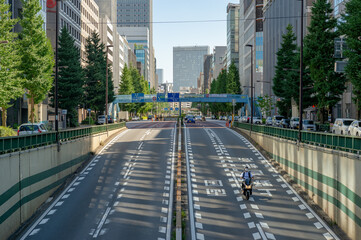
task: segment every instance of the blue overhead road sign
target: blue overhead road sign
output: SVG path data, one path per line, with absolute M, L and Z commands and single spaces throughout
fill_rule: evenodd
M 179 102 L 179 93 L 168 93 L 168 102 Z
M 140 103 L 144 102 L 144 93 L 132 93 L 132 102 L 139 102 L 137 103 L 141 102 Z
M 157 93 L 157 102 L 166 102 L 166 94 L 164 93 Z

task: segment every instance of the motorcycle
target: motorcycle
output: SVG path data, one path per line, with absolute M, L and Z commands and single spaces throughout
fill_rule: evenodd
M 253 186 L 251 179 L 247 179 L 243 181 L 242 186 L 243 190 L 243 194 L 244 194 L 247 200 L 249 200 L 249 198 L 252 194 L 252 184 Z

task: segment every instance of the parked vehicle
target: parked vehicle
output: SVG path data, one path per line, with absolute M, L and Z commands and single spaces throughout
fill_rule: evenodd
M 302 128 L 303 130 L 316 131 L 316 126 L 313 120 L 303 120 L 302 123 Z
M 355 119 L 337 118 L 332 128 L 332 133 L 337 134 L 342 134 L 340 135 L 346 134 L 348 133 L 348 129 L 352 122 L 356 120 Z
M 272 121 L 272 125 L 276 127 L 279 127 L 280 125 L 281 120 L 285 118 L 284 116 L 279 115 L 275 115 L 274 117 L 273 115 Z
M 238 123 L 239 117 L 240 116 L 235 116 L 234 119 L 234 121 L 237 121 Z
M 299 117 L 292 117 L 290 120 L 290 128 L 293 129 L 299 128 Z
M 272 117 L 267 117 L 265 123 L 267 125 L 272 125 Z
M 153 116 L 154 115 L 148 115 L 148 119 L 147 117 L 148 120 L 152 120 Z
M 211 119 L 216 119 L 216 116 L 214 115 L 212 115 Z
M 195 123 L 195 120 L 193 116 L 188 116 L 187 121 L 185 122 L 190 123 Z
M 253 124 L 262 124 L 262 119 L 259 117 L 255 117 L 254 115 L 253 120 Z
M 38 134 L 48 132 L 48 131 L 44 124 L 42 123 L 28 123 L 20 125 L 17 134 L 18 136 L 23 135 L 34 134 Z
M 106 124 L 106 119 L 105 115 L 99 115 L 98 117 L 97 124 Z M 109 116 L 108 117 L 108 123 L 114 123 L 114 119 Z
M 281 120 L 280 125 L 282 128 L 290 128 L 290 119 L 285 119 L 285 118 Z
M 137 116 L 134 116 L 132 119 L 132 121 L 139 121 L 141 119 Z
M 202 117 L 200 116 L 196 116 L 195 119 L 195 121 L 202 121 Z
M 356 120 L 352 122 L 348 129 L 348 135 L 355 136 L 361 136 L 361 122 L 360 120 Z

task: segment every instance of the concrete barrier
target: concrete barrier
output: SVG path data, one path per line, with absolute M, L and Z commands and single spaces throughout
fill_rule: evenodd
M 89 158 L 89 156 L 111 136 L 124 129 L 122 128 L 85 137 L 76 139 L 71 141 L 63 142 L 60 148 L 60 152 L 57 151 L 57 145 L 50 145 L 19 152 L 8 154 L 0 155 L 0 239 L 6 239 L 18 229 L 20 225 L 30 218 L 43 203 L 65 182 L 68 177 L 71 177 L 80 165 Z
M 260 133 L 252 132 L 242 129 L 238 129 L 244 134 L 249 136 L 274 158 L 290 176 L 293 180 L 297 182 L 337 225 L 341 227 L 350 238 L 357 239 L 361 234 L 361 185 L 359 184 L 361 181 L 361 163 L 360 156 L 355 154 L 343 152 L 317 146 L 305 144 L 297 145 L 295 142 L 266 135 Z

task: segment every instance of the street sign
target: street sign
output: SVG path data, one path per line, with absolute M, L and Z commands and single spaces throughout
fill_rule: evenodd
M 179 102 L 179 93 L 168 93 L 168 102 Z
M 232 99 L 232 105 L 235 106 L 236 104 L 236 99 Z
M 169 110 L 167 109 L 169 108 L 164 108 L 165 111 Z
M 174 108 L 170 108 L 171 112 L 173 109 Z
M 157 99 L 158 98 L 154 96 L 152 99 L 154 103 Z
M 157 93 L 157 102 L 166 102 L 166 94 L 164 93 Z
M 179 108 L 175 108 L 175 111 L 179 111 Z
M 139 103 L 143 103 L 144 101 L 144 93 L 132 93 L 132 100 L 133 104 L 135 102 Z
M 63 115 L 66 115 L 67 114 L 67 110 L 65 109 L 63 109 L 62 112 Z
M 87 109 L 88 112 L 92 112 L 91 111 L 90 107 L 89 109 Z

